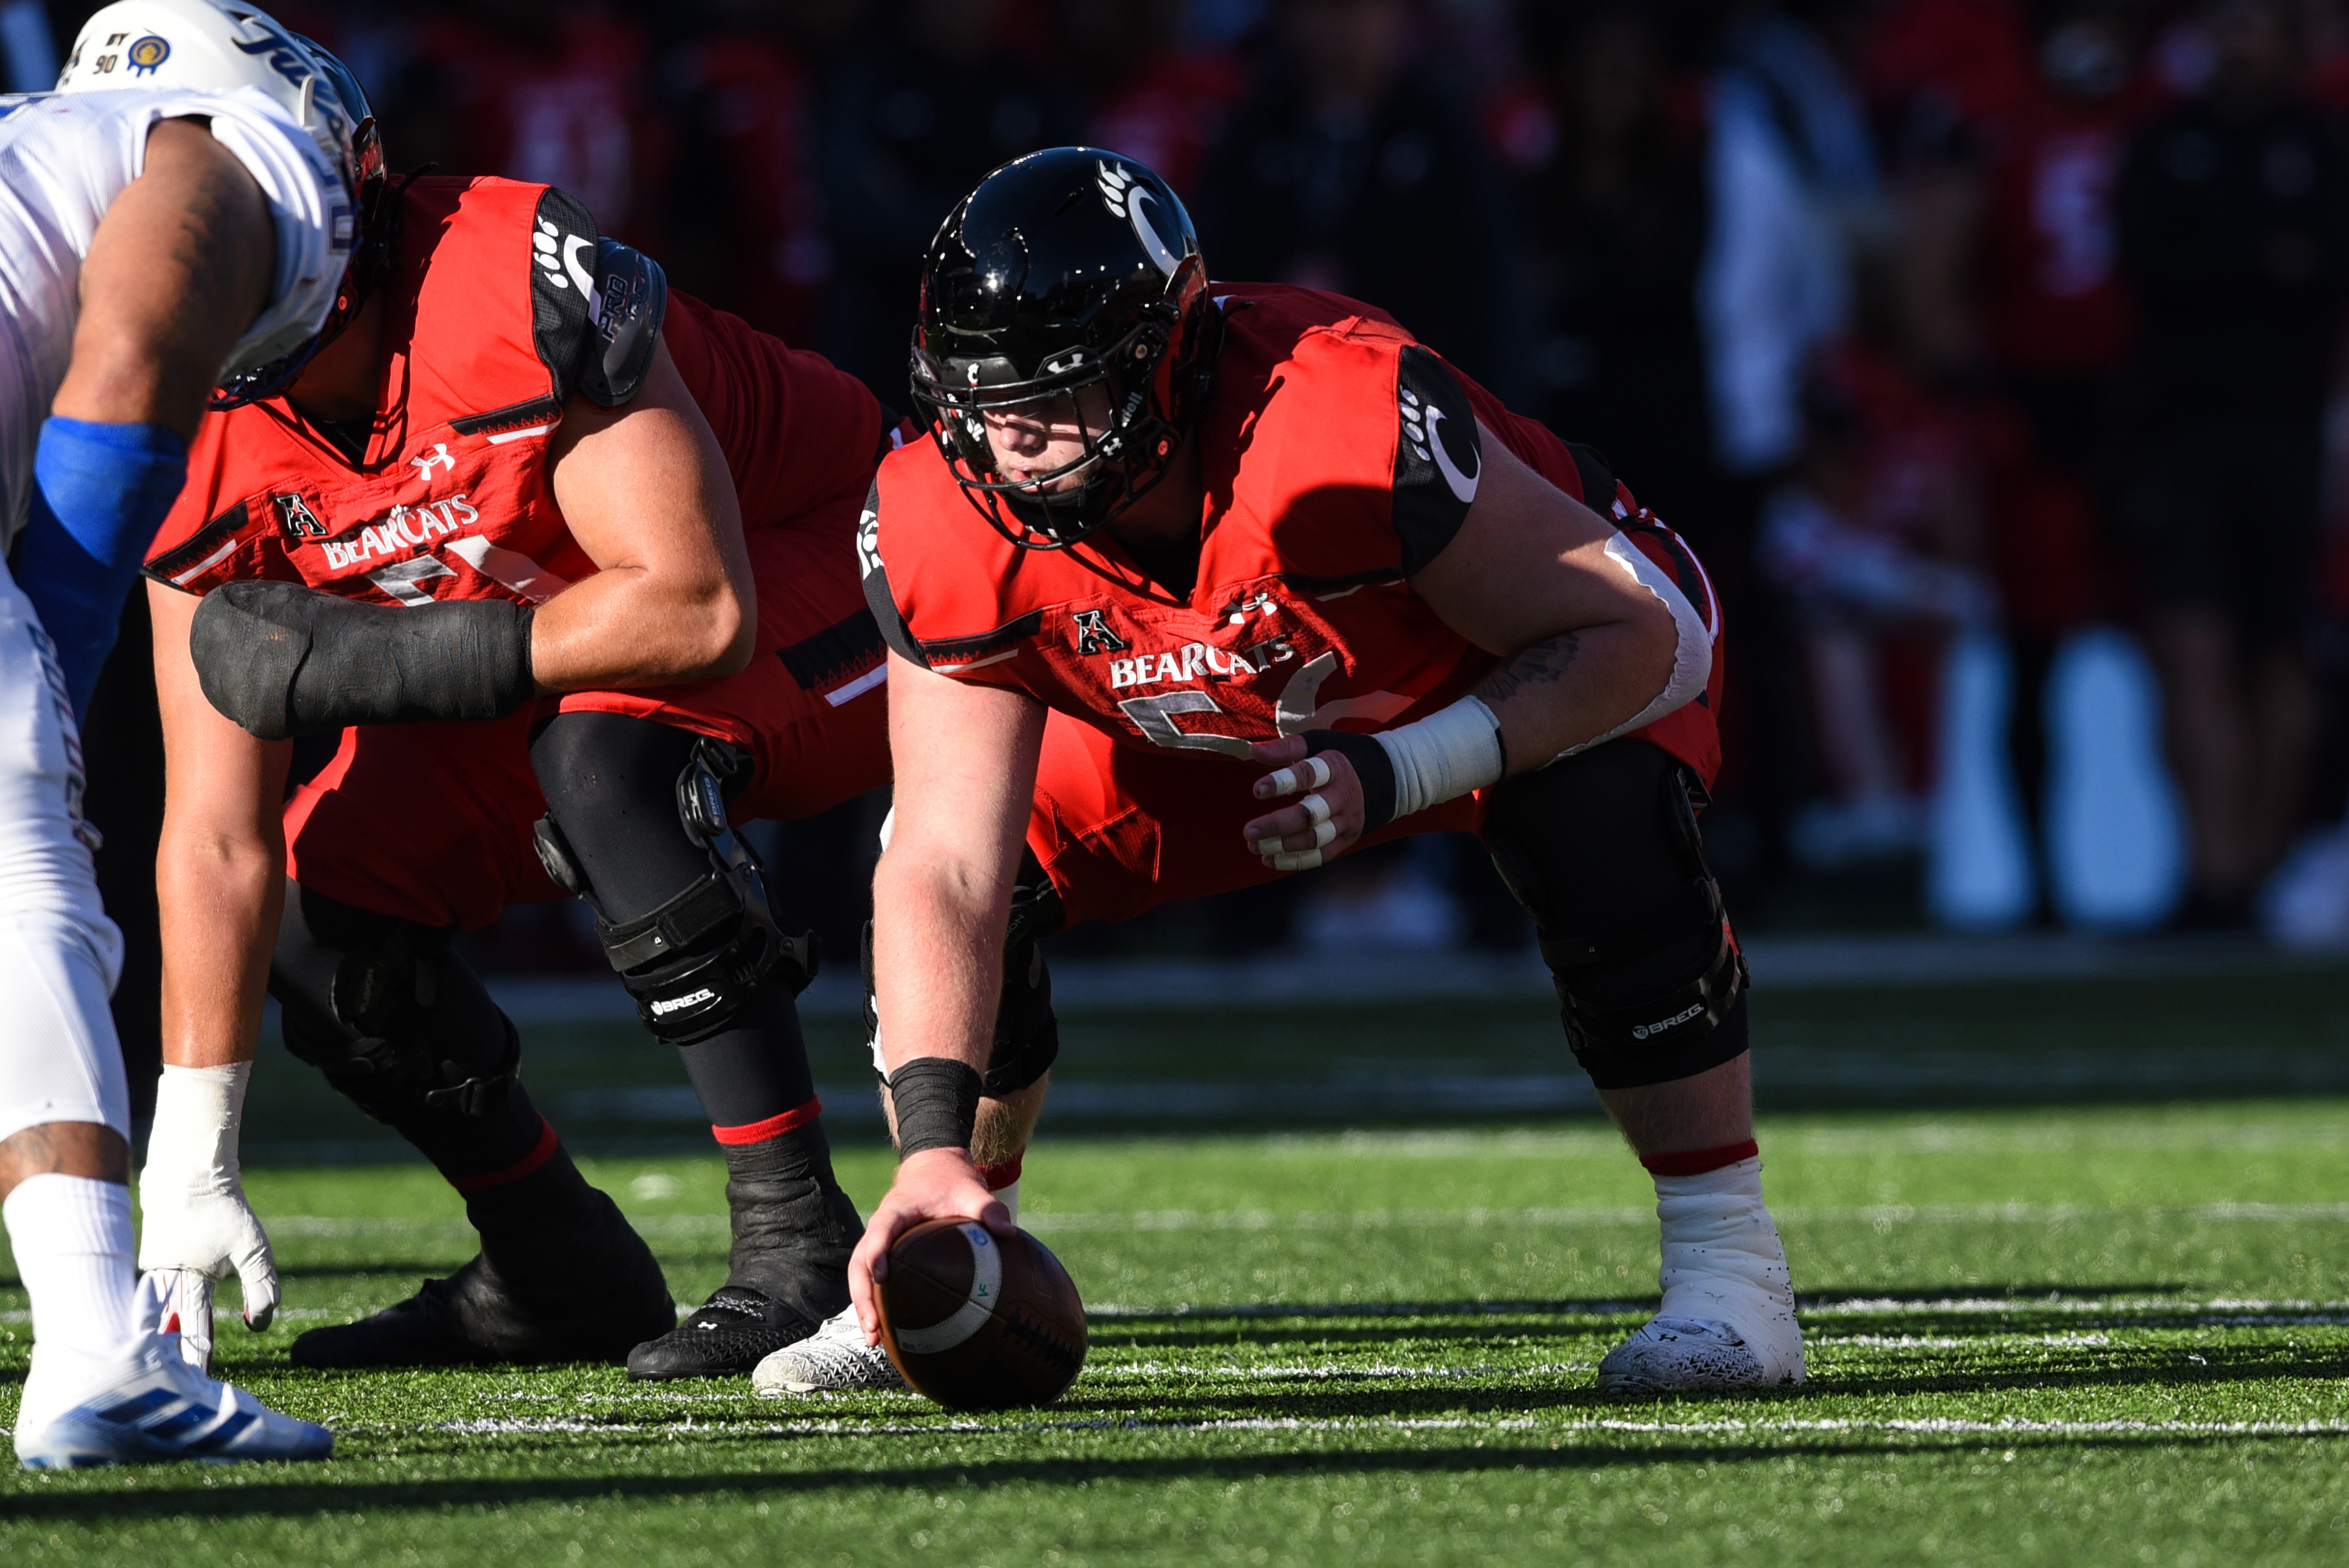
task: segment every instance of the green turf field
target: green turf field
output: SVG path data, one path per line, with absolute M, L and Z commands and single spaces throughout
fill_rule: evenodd
M 1763 1127 L 1768 1182 L 1806 1301 L 1813 1381 L 1791 1397 L 1617 1405 L 1592 1396 L 1594 1363 L 1653 1300 L 1654 1234 L 1644 1179 L 1597 1125 L 1170 1140 L 1046 1139 L 1030 1163 L 1027 1219 L 1067 1262 L 1095 1311 L 1092 1360 L 1071 1396 L 1050 1412 L 979 1420 L 948 1417 L 911 1397 L 762 1401 L 725 1386 L 637 1391 L 610 1369 L 386 1376 L 294 1376 L 282 1368 L 290 1334 L 390 1301 L 471 1252 L 455 1199 L 419 1167 L 261 1171 L 251 1183 L 286 1272 L 288 1311 L 269 1335 L 222 1334 L 226 1371 L 286 1408 L 340 1428 L 339 1456 L 326 1467 L 165 1469 L 0 1480 L 0 1558 L 8 1563 L 2266 1563 L 2349 1560 L 2349 1101 L 1781 1116 Z M 698 1299 L 723 1270 L 718 1162 L 687 1158 L 590 1162 L 661 1251 L 678 1295 Z M 0 1288 L 0 1422 L 25 1363 L 23 1294 Z M 886 1179 L 885 1155 L 854 1148 L 842 1161 L 852 1190 L 867 1202 Z

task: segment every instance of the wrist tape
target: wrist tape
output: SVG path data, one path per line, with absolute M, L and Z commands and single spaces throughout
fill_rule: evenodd
M 935 1148 L 950 1148 L 968 1153 L 983 1085 L 980 1074 L 969 1064 L 951 1058 L 926 1055 L 904 1064 L 886 1077 L 896 1123 L 900 1159 Z
M 1496 718 L 1483 701 L 1472 694 L 1422 720 L 1371 736 L 1333 731 L 1308 731 L 1309 755 L 1324 751 L 1339 752 L 1352 763 L 1366 797 L 1364 833 L 1498 782 L 1506 771 L 1506 756 Z
M 505 600 L 461 600 L 413 608 L 363 604 L 294 583 L 242 580 L 207 594 L 193 618 L 190 649 L 203 691 L 217 710 L 259 738 L 278 740 L 357 725 L 492 720 L 512 712 L 536 694 L 530 653 L 532 610 Z
M 242 1111 L 252 1071 L 251 1062 L 208 1067 L 162 1066 L 145 1170 L 191 1193 L 235 1191 L 241 1177 L 238 1147 Z

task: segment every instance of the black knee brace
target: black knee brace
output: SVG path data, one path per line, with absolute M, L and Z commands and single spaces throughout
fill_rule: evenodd
M 1056 891 L 1033 855 L 1024 849 L 1013 890 L 1004 952 L 1004 976 L 983 1087 L 987 1096 L 1000 1098 L 1025 1089 L 1041 1079 L 1055 1063 L 1060 1048 L 1057 1018 L 1051 1005 L 1050 978 L 1040 939 L 1060 929 L 1065 914 Z M 864 929 L 861 961 L 864 988 L 864 1017 L 877 1073 L 882 1061 L 874 971 L 874 925 L 869 920 Z
M 1626 738 L 1502 784 L 1495 793 L 1483 835 L 1501 877 L 1537 920 L 1540 950 L 1552 971 L 1568 1039 L 1578 1059 L 1600 1089 L 1630 1088 L 1681 1079 L 1733 1059 L 1746 1049 L 1745 968 L 1703 856 L 1691 792 L 1702 788 L 1679 762 L 1649 742 Z
M 501 1103 L 519 1073 L 520 1042 L 516 1030 L 466 966 L 448 951 L 449 933 L 357 909 L 290 883 L 270 976 L 270 993 L 280 1002 L 285 1043 L 295 1056 L 321 1070 L 331 1085 L 378 1121 L 395 1122 L 429 1109 L 449 1108 L 478 1118 Z
M 674 780 L 674 808 L 685 837 L 706 862 L 699 875 L 656 907 L 632 918 L 614 920 L 561 826 L 557 788 L 547 788 L 551 815 L 535 824 L 536 847 L 546 871 L 556 883 L 590 904 L 609 961 L 637 1004 L 642 1021 L 656 1036 L 683 1046 L 724 1032 L 772 971 L 797 994 L 815 977 L 821 958 L 813 933 L 786 938 L 773 918 L 761 860 L 728 821 L 727 785 L 744 767 L 736 749 L 712 739 L 679 735 L 690 756 Z

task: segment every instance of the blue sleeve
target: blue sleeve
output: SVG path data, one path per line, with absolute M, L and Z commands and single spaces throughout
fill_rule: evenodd
M 56 648 L 77 717 L 85 715 L 103 664 L 117 638 L 121 612 L 148 549 L 183 484 L 187 465 L 185 444 L 176 433 L 159 425 L 87 422 L 52 416 L 41 427 L 29 518 L 17 549 L 14 572 Z

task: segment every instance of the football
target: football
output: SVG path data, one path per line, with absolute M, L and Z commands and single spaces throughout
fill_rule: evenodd
M 882 1344 L 911 1387 L 948 1408 L 975 1410 L 1040 1406 L 1055 1400 L 1071 1385 L 1082 1366 L 1089 1342 L 1085 1314 L 1074 1284 L 1056 1256 L 1024 1231 L 1001 1239 L 973 1220 L 938 1220 L 924 1223 L 903 1235 L 891 1251 L 887 1274 L 877 1282 Z

